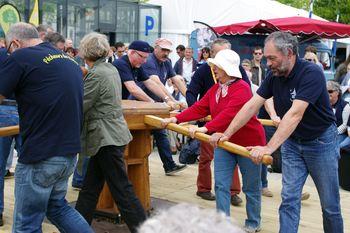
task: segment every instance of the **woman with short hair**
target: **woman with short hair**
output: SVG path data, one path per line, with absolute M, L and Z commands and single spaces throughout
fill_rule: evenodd
M 117 205 L 123 219 L 128 226 L 131 232 L 137 232 L 137 228 L 146 218 L 144 210 L 140 202 L 134 192 L 132 184 L 129 182 L 123 157 L 125 147 L 132 139 L 132 138 L 122 113 L 121 98 L 122 91 L 121 86 L 121 80 L 115 67 L 111 64 L 105 62 L 107 56 L 110 48 L 106 36 L 98 33 L 90 33 L 82 39 L 79 50 L 81 55 L 89 67 L 88 72 L 84 79 L 84 96 L 83 111 L 84 115 L 83 128 L 81 137 L 82 145 L 82 155 L 90 157 L 85 179 L 77 201 L 76 208 L 79 211 L 89 224 L 91 224 L 94 211 L 100 194 L 106 181 L 113 198 Z

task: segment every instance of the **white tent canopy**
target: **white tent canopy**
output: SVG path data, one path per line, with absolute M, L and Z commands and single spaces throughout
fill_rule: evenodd
M 301 16 L 308 17 L 308 12 L 304 10 L 294 8 L 280 3 L 276 1 L 268 0 L 193 0 L 151 0 L 146 3 L 162 6 L 162 37 L 166 37 L 172 41 L 174 45 L 174 49 L 179 44 L 188 45 L 189 34 L 195 29 L 193 21 L 200 21 L 212 26 L 221 26 L 241 22 L 282 17 L 295 16 Z M 173 52 L 171 58 L 176 60 L 176 54 Z M 314 15 L 313 18 L 319 19 L 323 19 Z

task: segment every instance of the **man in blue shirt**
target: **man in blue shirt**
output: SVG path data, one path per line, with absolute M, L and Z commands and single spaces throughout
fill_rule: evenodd
M 271 154 L 282 144 L 282 201 L 279 211 L 280 217 L 280 233 L 296 233 L 299 226 L 302 189 L 308 174 L 310 174 L 318 191 L 322 208 L 324 233 L 343 233 L 343 223 L 340 206 L 338 175 L 339 146 L 337 142 L 337 129 L 335 123 L 335 117 L 331 108 L 324 75 L 322 71 L 317 65 L 301 59 L 297 57 L 298 44 L 297 39 L 288 33 L 284 32 L 275 32 L 266 37 L 264 53 L 271 72 L 264 81 L 254 97 L 244 105 L 223 134 L 217 133 L 211 136 L 210 141 L 215 147 L 219 140 L 225 141 L 248 121 L 257 112 L 267 99 L 274 97 L 274 105 L 276 112 L 282 119 L 275 133 L 266 146 L 249 147 L 253 161 L 260 162 L 263 154 Z
M 90 227 L 80 214 L 68 205 L 65 199 L 67 188 L 67 182 L 74 169 L 76 161 L 76 154 L 80 152 L 80 134 L 82 122 L 82 111 L 83 89 L 82 73 L 79 67 L 71 58 L 48 43 L 42 43 L 37 30 L 32 25 L 25 23 L 17 23 L 12 25 L 6 36 L 6 41 L 11 54 L 0 69 L 0 102 L 14 93 L 18 104 L 20 132 L 23 142 L 15 173 L 15 202 L 13 228 L 13 232 L 34 232 L 41 231 L 41 225 L 45 216 L 62 232 L 92 232 Z
M 150 46 L 147 42 L 141 41 L 134 41 L 129 46 L 128 54 L 121 57 L 121 58 L 114 61 L 113 64 L 118 70 L 122 81 L 122 98 L 127 99 L 132 96 L 138 100 L 149 102 L 154 102 L 155 99 L 166 102 L 171 108 L 175 108 L 176 102 L 172 96 L 167 91 L 162 88 L 163 84 L 155 81 L 149 77 L 142 66 L 146 62 L 150 52 L 151 51 Z M 171 175 L 184 169 L 185 165 L 177 165 L 173 160 L 171 150 L 169 154 L 166 138 L 165 130 L 154 130 L 153 132 L 157 144 L 160 157 L 161 158 L 166 175 Z M 149 90 L 148 94 L 140 87 L 145 87 Z M 169 149 L 170 151 L 170 144 Z
M 165 88 L 165 84 L 166 80 L 170 78 L 173 82 L 179 89 L 184 96 L 186 92 L 186 87 L 182 77 L 175 74 L 168 56 L 171 51 L 172 43 L 168 40 L 164 38 L 160 38 L 156 40 L 155 45 L 154 52 L 150 54 L 146 62 L 141 67 L 149 78 L 153 80 L 157 83 L 159 88 L 165 93 L 167 93 L 167 97 L 172 100 L 174 99 L 169 92 Z M 163 163 L 163 167 L 166 175 L 171 175 L 182 170 L 186 168 L 186 165 L 178 165 L 173 161 L 171 149 L 166 130 L 164 128 L 159 130 L 154 130 L 152 131 L 158 150 L 161 159 Z M 145 89 L 145 93 L 148 95 L 154 100 L 158 102 L 162 102 L 162 99 L 157 96 L 150 89 Z

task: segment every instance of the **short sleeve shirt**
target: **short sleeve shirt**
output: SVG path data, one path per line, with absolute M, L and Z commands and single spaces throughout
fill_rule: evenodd
M 174 77 L 176 74 L 173 68 L 170 60 L 166 60 L 165 62 L 160 62 L 155 56 L 153 52 L 148 58 L 146 63 L 142 65 L 142 67 L 147 75 L 147 76 L 156 75 L 159 77 L 161 82 L 165 85 L 167 79 Z M 139 85 L 150 97 L 156 101 L 161 102 L 162 102 L 161 98 L 160 98 L 150 91 L 143 85 Z
M 270 72 L 256 93 L 266 99 L 274 96 L 274 105 L 277 115 L 282 118 L 292 106 L 293 100 L 298 99 L 309 103 L 301 121 L 291 136 L 303 140 L 311 140 L 316 138 L 322 134 L 331 124 L 335 122 L 335 117 L 330 104 L 329 97 L 326 87 L 326 82 L 325 77 L 321 69 L 315 64 L 297 58 L 296 62 L 291 72 L 288 77 L 279 77 L 275 76 Z
M 20 121 L 20 133 L 23 142 L 19 162 L 24 163 L 35 163 L 54 156 L 64 156 L 73 155 L 80 152 L 81 148 L 80 143 L 80 135 L 82 123 L 83 81 L 82 72 L 79 66 L 68 56 L 55 48 L 48 43 L 42 43 L 35 46 L 20 49 L 11 54 L 0 69 L 0 94 L 7 97 L 14 93 L 18 104 L 18 109 Z
M 130 93 L 126 87 L 124 83 L 124 82 L 131 81 L 135 81 L 136 84 L 148 80 L 149 78 L 145 72 L 144 73 L 143 67 L 135 68 L 132 67 L 128 57 L 126 54 L 119 59 L 116 59 L 113 63 L 113 64 L 117 69 L 119 73 L 122 83 L 122 99 L 128 99 Z

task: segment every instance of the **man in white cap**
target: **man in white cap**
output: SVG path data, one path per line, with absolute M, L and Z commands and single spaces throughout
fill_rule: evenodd
M 179 89 L 184 96 L 186 93 L 186 86 L 181 76 L 175 74 L 170 60 L 168 56 L 172 49 L 172 43 L 168 40 L 164 38 L 158 38 L 155 43 L 154 52 L 148 56 L 147 62 L 141 66 L 146 74 L 150 79 L 154 80 L 163 91 L 164 93 L 168 93 L 164 85 L 166 81 L 170 78 L 173 82 Z M 164 129 L 159 130 L 153 130 L 153 135 L 155 139 L 159 154 L 161 159 L 163 163 L 163 167 L 166 175 L 171 175 L 184 169 L 185 169 L 186 165 L 179 165 L 175 163 L 173 159 L 170 145 L 167 133 Z M 163 100 L 157 96 L 151 91 L 147 88 L 143 87 L 146 93 L 154 100 L 158 102 L 166 102 L 171 98 L 168 96 Z

